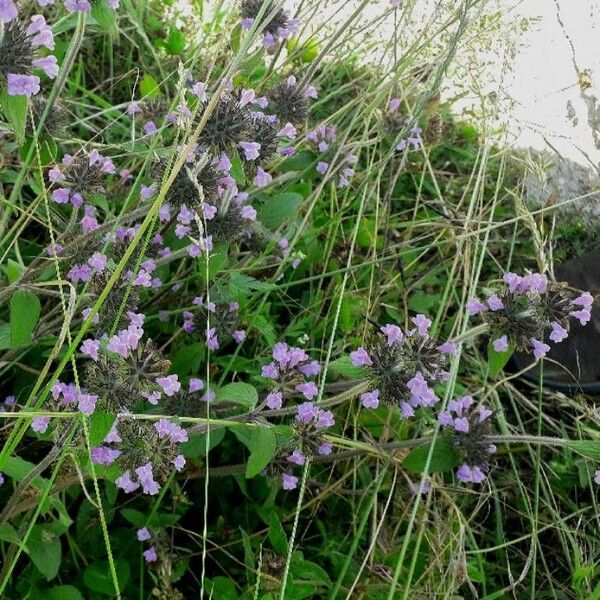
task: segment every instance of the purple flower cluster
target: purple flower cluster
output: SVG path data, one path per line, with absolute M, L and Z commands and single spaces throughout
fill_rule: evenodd
M 91 12 L 92 8 L 92 4 L 93 0 L 64 0 L 64 4 L 66 9 L 70 12 L 79 12 L 87 14 Z M 120 0 L 107 0 L 108 7 L 115 9 L 119 8 Z
M 137 530 L 136 534 L 137 540 L 141 542 L 150 541 L 153 537 L 151 533 L 146 526 Z M 157 562 L 158 558 L 155 546 L 153 545 L 143 552 L 144 559 L 149 563 Z
M 457 471 L 457 478 L 463 483 L 480 483 L 484 481 L 489 467 L 489 457 L 496 452 L 496 447 L 485 440 L 491 433 L 490 417 L 494 413 L 483 405 L 476 406 L 474 399 L 470 396 L 465 396 L 450 401 L 446 410 L 439 413 L 438 420 L 443 428 L 453 431 L 454 443 L 463 456 L 464 461 Z
M 298 29 L 300 24 L 298 20 L 290 18 L 288 13 L 282 9 L 275 10 L 275 3 L 271 2 L 267 4 L 262 14 L 262 19 L 265 20 L 263 35 L 263 44 L 266 49 L 272 49 L 279 41 L 291 39 Z M 262 0 L 243 0 L 241 4 L 242 27 L 247 30 L 253 26 L 263 4 Z
M 308 400 L 314 399 L 318 394 L 318 389 L 314 381 L 307 381 L 307 378 L 318 375 L 321 369 L 318 361 L 312 360 L 303 349 L 289 346 L 283 342 L 278 342 L 273 348 L 272 355 L 273 361 L 262 367 L 262 376 L 274 381 L 277 386 L 265 397 L 265 404 L 271 409 L 278 409 L 282 407 L 284 398 L 293 393 L 299 393 Z
M 238 314 L 239 304 L 235 302 L 217 305 L 213 302 L 205 302 L 203 297 L 196 297 L 192 303 L 197 307 L 196 313 L 188 310 L 183 312 L 183 330 L 188 334 L 194 333 L 197 329 L 206 336 L 206 342 L 211 351 L 217 351 L 222 344 L 232 339 L 238 344 L 244 341 L 246 334 L 245 330 L 240 328 Z
M 399 134 L 401 129 L 405 130 L 409 127 L 409 123 L 399 112 L 401 101 L 399 98 L 392 98 L 388 104 L 388 110 L 386 115 L 386 119 L 392 131 L 395 135 Z M 400 140 L 396 146 L 396 150 L 403 151 L 412 149 L 416 150 L 421 147 L 422 141 L 421 136 L 422 130 L 417 124 L 410 126 L 410 135 Z
M 122 420 L 115 424 L 105 438 L 103 445 L 92 449 L 92 459 L 96 464 L 109 465 L 117 461 L 125 468 L 123 472 L 114 483 L 128 494 L 140 488 L 144 494 L 155 495 L 160 491 L 160 482 L 166 479 L 172 470 L 181 471 L 187 462 L 179 450 L 179 445 L 188 440 L 187 432 L 177 424 L 167 419 L 162 419 L 152 424 L 145 421 L 136 421 L 132 418 Z
M 416 407 L 432 407 L 440 401 L 432 388 L 435 384 L 445 379 L 446 373 L 443 368 L 446 361 L 446 354 L 453 351 L 453 346 L 446 344 L 438 346 L 428 333 L 432 321 L 420 314 L 411 319 L 415 327 L 405 333 L 397 325 L 389 324 L 382 326 L 376 340 L 368 348 L 360 347 L 350 354 L 353 366 L 363 367 L 366 375 L 372 383 L 372 388 L 360 396 L 363 407 L 373 409 L 378 407 L 381 401 L 400 407 L 402 416 L 406 418 L 414 416 Z
M 331 444 L 325 440 L 324 433 L 335 424 L 334 414 L 330 411 L 321 409 L 312 402 L 305 402 L 298 406 L 294 423 L 294 432 L 292 445 L 295 446 L 293 450 L 285 459 L 287 463 L 298 466 L 304 465 L 307 458 L 317 455 L 330 455 L 333 449 Z M 290 473 L 282 473 L 282 479 L 283 489 L 288 490 L 296 489 L 299 478 Z
M 86 390 L 78 389 L 74 383 L 68 384 L 58 381 L 51 387 L 51 392 L 52 400 L 49 406 L 50 410 L 59 411 L 71 406 L 76 405 L 77 410 L 87 416 L 90 416 L 95 410 L 98 400 L 98 396 L 90 393 Z M 51 418 L 46 416 L 41 416 L 32 418 L 31 427 L 33 431 L 40 433 L 45 433 L 49 426 Z
M 58 204 L 65 204 L 70 203 L 75 207 L 83 206 L 85 199 L 84 194 L 92 194 L 104 190 L 102 183 L 102 178 L 116 173 L 116 169 L 112 160 L 104 156 L 95 149 L 86 157 L 75 157 L 65 153 L 61 165 L 55 165 L 49 172 L 49 181 L 53 184 L 58 184 L 64 186 L 53 189 L 52 200 Z
M 339 187 L 344 188 L 348 186 L 351 178 L 356 174 L 353 167 L 358 160 L 357 156 L 351 153 L 347 154 L 343 159 L 340 166 L 331 164 L 337 149 L 335 143 L 337 135 L 337 130 L 335 126 L 327 125 L 322 125 L 317 128 L 309 132 L 306 137 L 314 151 L 318 154 L 318 162 L 316 168 L 317 172 L 324 176 L 334 170 L 339 173 L 338 183 Z
M 40 90 L 40 77 L 32 73 L 34 69 L 42 70 L 47 76 L 53 79 L 57 76 L 59 68 L 55 55 L 41 56 L 38 49 L 44 47 L 52 51 L 55 46 L 52 31 L 46 22 L 44 16 L 38 14 L 31 17 L 29 25 L 19 19 L 17 7 L 12 0 L 1 0 L 0 5 L 0 21 L 7 23 L 0 42 L 0 65 L 1 73 L 6 81 L 8 94 L 29 97 L 37 94 Z
M 466 308 L 470 316 L 480 315 L 490 328 L 493 348 L 499 352 L 506 352 L 512 345 L 520 350 L 531 351 L 537 360 L 543 358 L 551 348 L 544 339 L 558 344 L 568 337 L 571 319 L 575 319 L 583 326 L 590 322 L 593 297 L 589 292 L 578 293 L 560 284 L 549 282 L 545 275 L 538 273 L 529 274 L 522 276 L 512 273 L 504 273 L 503 280 L 506 287 L 502 290 L 489 294 L 485 303 L 474 297 L 467 302 Z

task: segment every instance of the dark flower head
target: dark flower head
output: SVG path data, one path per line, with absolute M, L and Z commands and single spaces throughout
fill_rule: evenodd
M 56 59 L 53 55 L 44 57 L 39 54 L 39 48 L 43 46 L 51 50 L 55 47 L 52 33 L 42 15 L 34 15 L 29 23 L 17 18 L 10 21 L 5 27 L 4 33 L 0 40 L 0 73 L 6 81 L 9 94 L 31 96 L 37 94 L 40 89 L 40 78 L 32 73 L 34 69 L 42 69 L 49 77 L 54 78 L 58 73 L 58 65 Z
M 430 407 L 440 402 L 432 388 L 437 383 L 443 380 L 446 375 L 444 368 L 447 358 L 443 350 L 427 332 L 431 322 L 423 315 L 418 315 L 411 320 L 417 327 L 404 334 L 398 326 L 389 324 L 382 327 L 378 336 L 366 349 L 362 347 L 350 354 L 354 366 L 363 366 L 366 375 L 372 383 L 372 390 L 361 395 L 362 405 L 368 408 L 376 408 L 379 404 L 380 400 L 388 404 L 400 406 L 404 418 L 412 416 L 416 407 L 423 406 Z
M 447 409 L 438 415 L 438 421 L 443 428 L 452 431 L 452 440 L 460 453 L 463 463 L 457 472 L 458 479 L 464 482 L 481 483 L 485 478 L 485 474 L 489 468 L 489 457 L 496 452 L 496 447 L 486 440 L 493 433 L 491 421 L 492 411 L 483 405 L 475 406 L 475 402 L 472 397 L 466 396 L 449 401 Z
M 489 327 L 494 348 L 498 351 L 507 351 L 511 342 L 519 351 L 532 351 L 536 359 L 542 358 L 550 350 L 550 346 L 543 342 L 544 337 L 555 343 L 559 343 L 568 337 L 571 317 L 576 319 L 584 326 L 590 321 L 593 298 L 587 291 L 582 294 L 563 285 L 549 281 L 545 275 L 536 273 L 519 276 L 513 273 L 504 273 L 505 290 L 490 294 L 485 303 L 473 297 L 467 304 L 467 313 L 472 316 L 480 314 Z
M 128 312 L 134 312 L 137 308 L 139 300 L 139 292 L 137 286 L 131 286 L 129 280 L 125 278 L 120 278 L 111 289 L 100 309 L 98 315 L 98 322 L 102 330 L 108 331 L 115 327 L 119 329 L 126 326 L 128 320 L 127 316 Z M 107 283 L 111 276 L 110 272 L 106 271 L 93 277 L 87 290 L 90 295 L 89 304 L 93 305 L 97 299 L 105 289 Z
M 278 84 L 268 92 L 269 105 L 269 109 L 279 118 L 282 123 L 302 124 L 308 116 L 309 108 L 307 93 L 310 88 L 304 88 L 298 85 L 295 77 L 291 76 Z
M 282 9 L 277 10 L 271 18 L 277 3 L 273 0 L 242 0 L 241 5 L 241 16 L 243 20 L 249 20 L 254 21 L 257 17 L 264 4 L 267 4 L 262 14 L 263 21 L 270 17 L 271 19 L 263 31 L 267 32 L 276 37 L 279 35 L 279 30 L 288 28 L 290 21 L 287 12 Z
M 200 135 L 200 143 L 218 154 L 230 152 L 238 147 L 241 142 L 251 139 L 253 131 L 252 121 L 249 109 L 240 104 L 240 99 L 234 95 L 224 95 L 220 99 Z
M 200 213 L 202 201 L 214 204 L 219 200 L 219 183 L 223 175 L 222 171 L 216 166 L 209 155 L 205 154 L 198 158 L 193 162 L 180 169 L 167 193 L 166 202 L 178 209 L 184 205 Z M 166 161 L 162 160 L 153 167 L 153 177 L 159 181 L 163 178 L 166 168 Z
M 143 494 L 154 495 L 160 491 L 160 483 L 165 482 L 174 470 L 181 471 L 185 465 L 185 460 L 180 451 L 179 445 L 188 439 L 187 432 L 174 422 L 165 419 L 155 422 L 130 418 L 119 419 L 104 440 L 104 445 L 92 449 L 92 458 L 96 463 L 105 465 L 116 463 L 123 471 L 122 475 L 116 479 L 115 484 L 126 492 L 131 493 L 141 487 Z
M 64 104 L 57 98 L 52 105 L 44 123 L 43 128 L 46 134 L 51 135 L 59 133 L 66 128 L 68 124 L 69 114 Z M 31 99 L 30 106 L 33 113 L 35 123 L 37 124 L 47 104 L 48 98 L 41 93 Z M 32 135 L 30 119 L 27 120 L 27 132 Z
M 252 122 L 253 132 L 251 136 L 254 141 L 260 144 L 260 160 L 266 162 L 277 153 L 279 145 L 279 140 L 277 135 L 281 129 L 279 122 L 266 116 L 255 112 L 252 116 Z

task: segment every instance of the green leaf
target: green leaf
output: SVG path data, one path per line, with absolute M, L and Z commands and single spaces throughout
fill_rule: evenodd
M 8 279 L 9 285 L 17 281 L 25 270 L 26 267 L 9 258 L 6 265 L 2 267 Z
M 116 11 L 109 6 L 106 0 L 99 0 L 92 3 L 91 15 L 98 25 L 103 29 L 110 32 L 116 31 Z
M 48 600 L 84 600 L 84 598 L 79 590 L 72 586 L 68 585 L 60 585 L 44 591 L 44 598 Z
M 21 144 L 25 141 L 25 134 L 27 118 L 29 97 L 23 96 L 10 96 L 5 89 L 0 94 L 0 102 L 2 106 L 2 110 L 6 119 L 11 127 L 18 143 Z
M 90 416 L 90 427 L 89 442 L 92 447 L 101 445 L 104 439 L 109 432 L 116 418 L 114 414 L 97 411 Z
M 206 441 L 207 434 L 202 434 L 194 434 L 190 435 L 189 440 L 180 445 L 180 450 L 185 458 L 197 458 L 206 454 L 207 439 Z M 214 430 L 211 428 L 208 446 L 209 451 L 220 444 L 224 438 L 226 430 L 223 426 Z
M 566 447 L 585 457 L 596 461 L 600 461 L 600 440 L 570 440 L 566 443 Z
M 493 347 L 492 339 L 489 341 L 487 348 L 488 364 L 489 376 L 493 378 L 497 377 L 498 375 L 507 363 L 515 349 L 515 343 L 511 341 L 508 349 L 504 352 L 497 352 Z
M 242 160 L 237 151 L 234 151 L 231 156 L 231 161 L 232 167 L 230 173 L 240 188 L 246 185 L 246 178 Z
M 216 399 L 217 403 L 224 402 L 231 402 L 251 409 L 255 407 L 258 401 L 258 394 L 255 388 L 249 384 L 241 382 L 229 384 L 216 391 Z
M 151 99 L 156 98 L 160 96 L 160 92 L 159 85 L 157 81 L 153 76 L 149 74 L 145 74 L 142 79 L 140 85 L 140 93 L 142 98 Z
M 108 561 L 98 561 L 89 565 L 85 570 L 83 574 L 83 579 L 86 587 L 96 592 L 112 597 L 116 596 L 110 568 Z M 130 569 L 128 563 L 120 559 L 115 559 L 114 563 L 119 589 L 122 592 L 129 579 Z
M 258 211 L 259 220 L 264 227 L 271 229 L 276 229 L 291 217 L 297 215 L 298 209 L 304 198 L 299 194 L 292 192 L 286 192 L 270 197 L 268 197 Z
M 39 151 L 39 158 L 42 166 L 47 166 L 57 161 L 56 160 L 58 149 L 56 142 L 51 138 L 44 136 L 38 140 L 38 148 L 33 150 L 33 156 L 37 161 L 38 149 Z M 19 152 L 22 160 L 24 161 L 28 155 L 31 147 L 34 143 L 34 139 L 32 137 L 28 137 L 21 146 Z
M 15 544 L 19 543 L 21 539 L 17 532 L 10 524 L 6 523 L 2 523 L 0 526 L 0 540 Z
M 365 372 L 363 367 L 358 367 L 352 364 L 352 361 L 349 355 L 345 355 L 331 362 L 330 363 L 328 369 L 329 371 L 347 378 L 358 379 L 365 377 Z
M 169 35 L 167 39 L 162 45 L 166 52 L 171 55 L 180 55 L 185 48 L 186 42 L 185 35 L 179 29 L 171 28 Z
M 283 161 L 279 169 L 284 173 L 292 171 L 301 171 L 311 166 L 316 161 L 316 156 L 313 152 L 306 150 L 299 152 Z
M 50 580 L 57 576 L 61 561 L 61 545 L 59 539 L 50 531 L 46 527 L 35 524 L 28 539 L 26 551 L 34 564 L 47 580 Z
M 19 457 L 13 456 L 9 456 L 6 460 L 2 470 L 5 474 L 17 481 L 21 481 L 26 478 L 35 467 L 33 463 L 27 461 Z M 39 489 L 44 489 L 44 487 L 48 485 L 49 481 L 41 476 L 37 476 L 32 480 L 31 485 Z
M 246 477 L 251 478 L 256 476 L 265 468 L 275 455 L 277 450 L 277 442 L 275 433 L 268 428 L 264 427 L 260 427 L 253 430 L 250 440 L 250 456 L 248 460 L 246 471 Z
M 275 510 L 271 509 L 266 509 L 262 507 L 258 507 L 258 512 L 260 517 L 269 527 L 268 537 L 275 551 L 279 554 L 286 555 L 288 551 L 288 544 L 286 535 L 280 520 Z
M 251 290 L 269 291 L 278 287 L 271 283 L 258 280 L 250 276 L 236 272 L 232 272 L 230 276 L 231 284 L 231 290 L 233 294 L 240 294 L 246 297 Z
M 30 343 L 32 334 L 41 313 L 41 305 L 39 300 L 35 294 L 27 291 L 16 291 L 12 296 L 10 302 L 10 314 L 11 346 L 13 348 L 25 345 Z
M 451 470 L 460 464 L 460 457 L 456 448 L 451 442 L 444 440 L 438 440 L 432 451 L 431 461 L 429 466 L 428 473 L 437 473 L 446 472 Z M 430 447 L 414 448 L 403 461 L 403 466 L 408 470 L 414 473 L 422 473 L 425 468 L 427 458 L 430 451 Z
M 237 600 L 239 596 L 238 596 L 235 584 L 231 579 L 221 576 L 215 577 L 207 583 L 207 589 L 211 598 L 226 600 Z
M 10 326 L 8 323 L 0 321 L 0 350 L 4 350 L 11 347 L 11 341 Z

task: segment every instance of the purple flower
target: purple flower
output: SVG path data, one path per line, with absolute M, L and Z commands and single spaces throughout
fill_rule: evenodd
M 297 134 L 297 130 L 292 123 L 288 122 L 277 134 L 278 137 L 286 137 L 292 140 L 296 138 Z
M 496 352 L 505 352 L 508 350 L 509 346 L 507 335 L 502 335 L 501 337 L 493 341 L 493 347 Z
M 164 392 L 167 396 L 171 397 L 181 389 L 181 385 L 176 374 L 174 374 L 169 376 L 157 378 L 156 383 L 161 386 Z
M 325 411 L 320 409 L 316 409 L 318 410 L 317 419 L 315 423 L 315 428 L 324 428 L 333 427 L 335 423 L 334 414 L 330 411 Z
M 32 62 L 32 66 L 43 70 L 49 78 L 54 79 L 58 75 L 59 69 L 56 57 L 50 54 L 49 56 L 41 58 L 34 59 Z
M 147 391 L 143 391 L 142 390 L 141 395 L 147 399 L 149 403 L 153 405 L 157 405 L 160 400 L 161 396 L 160 392 L 156 391 L 149 392 Z
M 302 384 L 297 385 L 295 389 L 302 394 L 309 400 L 311 400 L 318 395 L 318 389 L 314 382 L 307 382 Z
M 278 371 L 274 363 L 270 363 L 262 367 L 261 374 L 264 377 L 272 379 L 277 379 L 278 375 Z
M 82 344 L 80 348 L 83 354 L 88 356 L 95 361 L 99 360 L 98 359 L 98 354 L 100 347 L 100 342 L 96 340 L 90 339 L 86 339 Z
M 328 443 L 322 443 L 317 450 L 318 454 L 323 456 L 332 454 L 333 448 L 332 444 Z
M 183 455 L 177 455 L 175 459 L 173 459 L 172 463 L 177 471 L 180 472 L 184 467 L 186 463 L 186 461 Z
M 454 355 L 457 351 L 458 348 L 456 343 L 452 341 L 448 341 L 437 347 L 439 348 L 437 348 L 441 353 Z
M 487 310 L 487 306 L 480 301 L 476 297 L 467 302 L 466 306 L 467 312 L 469 316 L 474 316 L 478 314 Z
M 244 152 L 246 160 L 249 161 L 259 158 L 260 152 L 261 144 L 256 142 L 247 142 L 241 141 L 243 142 L 238 143 Z
M 146 541 L 151 539 L 151 535 L 149 531 L 146 527 L 137 530 L 137 539 L 141 542 Z
M 399 98 L 394 98 L 389 101 L 388 107 L 388 111 L 393 113 L 397 111 L 401 103 L 401 99 Z
M 379 396 L 380 392 L 378 388 L 371 391 L 361 394 L 360 399 L 362 404 L 365 408 L 376 409 L 379 405 Z
M 18 14 L 18 9 L 13 0 L 0 0 L 0 21 L 7 23 L 14 19 Z
M 243 330 L 235 330 L 232 334 L 232 336 L 237 343 L 241 343 L 245 340 L 246 334 L 247 333 Z
M 52 196 L 52 200 L 56 203 L 61 204 L 65 204 L 69 202 L 70 194 L 69 189 L 65 188 L 58 188 L 53 191 Z
M 88 416 L 94 412 L 96 403 L 98 399 L 98 396 L 91 394 L 84 393 L 80 393 L 78 397 L 78 410 L 84 414 Z
M 432 321 L 422 314 L 418 314 L 418 315 L 412 318 L 411 320 L 417 328 L 419 335 L 424 336 L 428 336 L 428 330 L 432 323 Z
M 392 346 L 398 342 L 402 342 L 404 336 L 401 329 L 397 326 L 393 324 L 388 324 L 381 327 L 381 331 L 387 336 L 387 340 L 388 346 Z
M 29 96 L 36 95 L 40 90 L 40 78 L 34 75 L 25 75 L 9 73 L 7 75 L 7 81 L 8 85 L 7 87 L 9 95 L 14 95 Z
M 256 221 L 257 216 L 257 212 L 252 206 L 248 205 L 247 205 L 242 208 L 241 212 L 241 216 L 245 219 L 252 221 Z
M 296 488 L 298 484 L 298 477 L 294 476 L 290 474 L 284 473 L 282 476 L 282 485 L 284 490 L 292 490 Z
M 453 420 L 453 426 L 456 431 L 464 433 L 468 433 L 470 428 L 468 419 L 465 417 L 460 417 Z
M 267 395 L 265 402 L 268 407 L 273 410 L 277 410 L 281 409 L 283 402 L 283 397 L 282 392 L 276 391 L 278 392 L 272 392 Z
M 538 340 L 531 338 L 531 342 L 534 356 L 537 361 L 544 357 L 549 350 L 550 350 L 550 346 Z
M 496 311 L 500 310 L 504 308 L 504 305 L 502 301 L 497 294 L 494 293 L 489 296 L 487 302 L 489 307 L 491 311 Z
M 34 417 L 32 420 L 31 427 L 33 431 L 40 433 L 45 433 L 47 429 L 50 422 L 50 417 Z
M 158 494 L 160 487 L 158 483 L 154 480 L 153 475 L 153 471 L 152 464 L 149 462 L 144 465 L 135 469 L 140 484 L 141 484 L 143 493 L 150 495 L 154 495 Z
M 550 340 L 556 343 L 560 343 L 561 342 L 568 337 L 568 332 L 559 322 L 553 321 L 551 325 L 552 330 L 549 336 Z
M 158 559 L 156 550 L 154 546 L 151 547 L 142 553 L 146 562 L 151 563 L 156 562 Z
M 307 377 L 318 375 L 320 373 L 321 369 L 320 365 L 318 361 L 312 361 L 308 363 L 298 366 L 298 370 L 302 372 Z
M 273 178 L 270 174 L 265 171 L 260 167 L 258 167 L 256 175 L 254 179 L 254 185 L 257 187 L 265 187 L 271 183 Z
M 142 199 L 146 200 L 152 197 L 156 192 L 156 190 L 154 184 L 153 185 L 148 187 L 148 186 L 143 185 L 141 186 L 140 195 Z
M 321 175 L 325 175 L 327 172 L 329 168 L 329 163 L 323 161 L 319 161 L 316 167 L 317 172 L 321 174 Z
M 585 308 L 581 310 L 568 312 L 570 316 L 572 316 L 578 320 L 583 327 L 591 320 L 591 312 L 589 308 Z
M 350 354 L 351 359 L 353 366 L 372 366 L 373 364 L 372 360 L 368 353 L 363 347 L 359 347 L 358 349 Z
M 189 382 L 189 386 L 188 393 L 194 393 L 194 392 L 202 390 L 204 387 L 204 383 L 201 379 L 195 378 L 191 378 Z
M 288 461 L 297 465 L 301 466 L 305 464 L 305 458 L 300 451 L 301 450 L 295 449 L 292 454 L 287 457 Z
M 89 0 L 65 0 L 65 7 L 71 12 L 78 12 L 89 13 L 91 10 L 91 6 Z
M 595 473 L 594 478 L 594 482 L 599 485 L 600 485 L 600 470 L 597 470 Z
M 87 261 L 90 266 L 98 273 L 103 273 L 106 267 L 108 260 L 107 256 L 99 252 L 95 252 Z
M 121 450 L 112 449 L 105 446 L 98 447 L 92 448 L 91 453 L 92 461 L 96 464 L 98 464 L 106 466 L 112 464 L 121 454 Z
M 74 283 L 80 282 L 86 282 L 90 280 L 92 276 L 92 272 L 90 268 L 87 264 L 82 265 L 75 265 L 71 268 L 67 274 L 67 278 Z
M 140 484 L 132 480 L 130 471 L 128 470 L 115 480 L 115 485 L 123 490 L 127 493 L 131 493 L 139 488 Z
M 177 424 L 167 419 L 162 419 L 156 422 L 154 426 L 158 434 L 160 439 L 167 437 L 174 443 L 182 443 L 188 441 L 188 436 L 185 430 Z
M 593 303 L 593 296 L 588 292 L 584 292 L 578 297 L 572 300 L 571 303 L 575 305 L 590 309 Z
M 296 419 L 307 424 L 317 417 L 319 413 L 319 409 L 311 402 L 305 402 L 297 407 Z

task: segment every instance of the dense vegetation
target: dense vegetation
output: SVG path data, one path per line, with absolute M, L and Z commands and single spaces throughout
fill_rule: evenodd
M 558 393 L 543 386 L 547 352 L 590 323 L 593 294 L 553 279 L 554 264 L 597 247 L 597 234 L 578 222 L 556 222 L 556 206 L 529 207 L 524 194 L 525 159 L 509 149 L 487 119 L 457 117 L 443 95 L 447 75 L 460 72 L 461 56 L 488 49 L 501 17 L 485 1 L 467 0 L 423 14 L 415 0 L 355 4 L 302 1 L 290 12 L 278 0 L 195 1 L 151 0 L 0 0 L 0 149 L 0 379 L 1 383 L 0 597 L 9 599 L 96 600 L 103 598 L 323 599 L 600 598 L 598 487 L 600 480 L 600 417 L 591 396 Z M 535 377 L 523 380 L 515 371 L 515 355 Z M 335 13 L 327 27 L 320 26 L 325 8 Z

